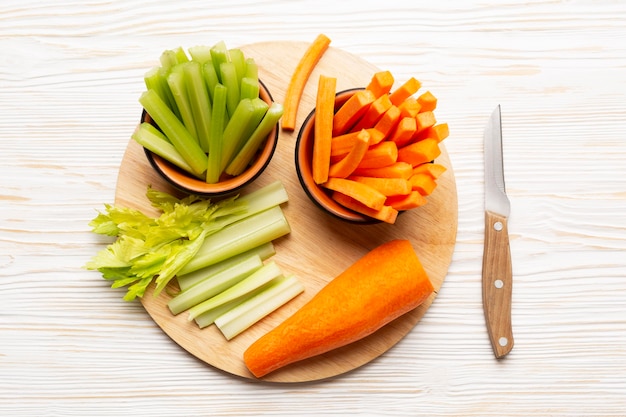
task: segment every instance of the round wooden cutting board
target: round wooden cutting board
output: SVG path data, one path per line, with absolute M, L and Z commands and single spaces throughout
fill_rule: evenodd
M 336 77 L 338 90 L 365 86 L 378 68 L 347 52 L 331 47 L 326 52 L 311 75 L 300 103 L 295 132 L 281 131 L 276 153 L 267 170 L 244 193 L 277 180 L 283 181 L 289 195 L 289 201 L 282 207 L 291 227 L 291 233 L 275 241 L 276 255 L 272 258 L 285 273 L 295 273 L 304 284 L 305 292 L 231 341 L 227 341 L 214 325 L 200 330 L 195 323 L 188 321 L 185 312 L 173 317 L 166 305 L 170 297 L 165 290 L 155 298 L 150 287 L 141 301 L 152 318 L 172 340 L 198 359 L 226 372 L 246 378 L 254 378 L 243 362 L 243 353 L 248 346 L 304 304 L 327 282 L 336 276 L 368 251 L 385 242 L 394 239 L 409 239 L 435 286 L 435 293 L 421 306 L 390 323 L 368 337 L 341 349 L 285 367 L 266 376 L 262 380 L 278 382 L 302 382 L 332 377 L 362 366 L 391 348 L 416 325 L 432 303 L 446 276 L 455 246 L 458 218 L 458 203 L 454 173 L 444 144 L 438 161 L 449 169 L 439 179 L 438 186 L 424 207 L 400 215 L 396 224 L 353 225 L 333 218 L 321 211 L 309 200 L 299 184 L 294 164 L 294 147 L 298 131 L 307 114 L 314 108 L 319 74 Z M 157 215 L 145 196 L 148 185 L 160 190 L 179 195 L 150 166 L 141 147 L 130 140 L 121 164 L 115 198 L 115 204 L 140 210 L 149 215 Z M 310 44 L 299 42 L 269 42 L 246 45 L 241 48 L 248 57 L 254 58 L 259 67 L 259 76 L 268 88 L 276 102 L 283 102 L 288 82 L 299 60 Z M 137 108 L 137 121 L 142 112 Z M 175 284 L 171 284 L 171 290 L 176 290 Z

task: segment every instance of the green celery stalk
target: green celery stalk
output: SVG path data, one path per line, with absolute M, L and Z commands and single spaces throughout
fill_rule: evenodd
M 210 139 L 208 149 L 208 161 L 206 179 L 206 183 L 217 183 L 222 173 L 222 162 L 221 162 L 223 146 L 224 129 L 226 114 L 226 98 L 227 94 L 226 87 L 218 83 L 215 87 L 213 100 L 210 131 L 209 134 Z
M 262 244 L 272 241 L 289 233 L 290 227 L 279 205 L 247 217 L 230 225 L 207 237 L 193 258 L 179 270 L 178 274 L 183 275 L 211 265 L 251 249 Z
M 203 64 L 211 60 L 210 47 L 202 45 L 193 46 L 188 48 L 188 51 L 191 57 L 191 60 L 199 63 Z
M 168 71 L 163 68 L 157 66 L 148 71 L 144 76 L 144 81 L 147 89 L 153 89 L 158 93 L 161 98 L 180 119 L 180 114 L 173 95 L 167 82 Z
M 176 116 L 162 100 L 154 90 L 146 90 L 140 97 L 139 101 L 163 132 L 169 139 L 182 156 L 193 169 L 193 173 L 199 176 L 205 172 L 208 158 L 195 140 L 189 133 L 189 132 Z
M 240 262 L 206 280 L 200 282 L 188 289 L 178 294 L 168 302 L 168 307 L 173 314 L 176 315 L 201 303 L 228 289 L 262 267 L 263 263 L 258 255 L 254 255 Z
M 255 112 L 255 107 L 251 100 L 245 99 L 240 101 L 230 119 L 224 130 L 223 136 L 221 162 L 219 170 L 223 172 L 234 156 L 236 151 L 244 139 L 243 136 L 251 119 L 252 119 Z M 227 102 L 227 109 L 228 107 L 228 100 Z
M 267 137 L 282 116 L 284 111 L 282 104 L 274 102 L 267 111 L 263 119 L 258 125 L 256 129 L 250 136 L 243 146 L 225 170 L 230 175 L 238 175 L 245 170 L 248 165 L 263 142 Z
M 211 118 L 211 105 L 206 85 L 203 79 L 201 67 L 199 63 L 191 61 L 183 64 L 183 67 L 189 100 L 191 107 L 198 140 L 200 146 L 205 152 L 209 152 L 209 141 Z
M 237 76 L 235 64 L 231 62 L 225 62 L 220 65 L 220 79 L 222 84 L 226 87 L 228 92 L 227 99 L 227 106 L 228 114 L 232 117 L 240 101 L 240 83 Z
M 253 58 L 246 58 L 246 70 L 244 76 L 245 77 L 254 79 L 257 83 L 257 85 L 259 80 L 258 73 L 258 66 Z
M 200 315 L 234 300 L 238 299 L 263 286 L 278 277 L 282 275 L 282 272 L 275 262 L 272 261 L 264 265 L 250 274 L 245 278 L 228 288 L 212 297 L 189 308 L 189 312 L 188 320 L 193 320 Z
M 227 340 L 230 340 L 251 326 L 258 321 L 285 304 L 304 291 L 304 286 L 295 276 L 291 275 L 287 277 L 280 277 L 276 279 L 265 289 L 258 294 L 236 306 L 214 320 L 215 324 L 223 334 Z
M 234 64 L 236 71 L 238 82 L 240 83 L 245 74 L 246 70 L 246 63 L 244 54 L 242 50 L 238 48 L 231 48 L 229 52 L 230 61 Z
M 260 98 L 256 97 L 251 100 L 254 108 L 252 116 L 241 136 L 241 139 L 238 146 L 233 155 L 233 158 L 238 154 L 253 133 L 256 129 L 264 117 L 269 108 L 268 104 Z M 231 160 L 232 163 L 232 157 Z
M 224 314 L 236 306 L 244 302 L 248 299 L 252 297 L 266 288 L 262 287 L 238 299 L 231 301 L 206 312 L 200 315 L 194 319 L 199 328 L 204 328 L 213 324 L 216 318 Z
M 177 107 L 179 111 L 179 118 L 192 137 L 198 142 L 198 134 L 196 130 L 193 113 L 187 90 L 187 86 L 185 82 L 185 77 L 180 66 L 175 66 L 167 77 L 167 83 L 172 94 Z
M 268 259 L 276 253 L 274 246 L 272 242 L 268 242 L 252 249 L 224 260 L 220 262 L 187 274 L 177 276 L 177 280 L 180 290 L 184 291 L 201 281 L 208 279 L 214 275 L 241 262 L 241 261 L 254 255 L 258 255 L 263 262 Z
M 192 172 L 193 170 L 176 149 L 160 131 L 150 124 L 146 122 L 140 124 L 139 128 L 131 136 L 135 141 L 145 148 L 182 169 L 188 172 Z
M 248 77 L 243 77 L 241 81 L 240 94 L 240 99 L 248 98 L 250 99 L 254 99 L 259 97 L 259 85 L 258 81 L 252 78 Z
M 224 41 L 220 41 L 211 47 L 210 52 L 214 68 L 220 82 L 223 84 L 223 80 L 221 78 L 220 68 L 221 64 L 226 62 L 230 62 L 229 52 Z
M 173 50 L 168 49 L 168 50 L 163 51 L 161 55 L 160 54 L 160 59 L 161 67 L 167 70 L 169 70 L 173 67 L 178 64 L 178 58 L 176 52 Z
M 212 102 L 214 101 L 214 91 L 217 84 L 220 84 L 220 81 L 211 59 L 210 59 L 202 65 L 203 75 L 209 96 Z

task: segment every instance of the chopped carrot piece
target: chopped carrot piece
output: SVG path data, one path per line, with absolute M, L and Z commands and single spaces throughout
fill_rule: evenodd
M 411 163 L 410 164 L 414 167 L 423 163 L 432 161 L 441 154 L 438 141 L 434 139 L 428 138 L 403 147 L 398 150 L 398 161 Z
M 413 174 L 427 174 L 434 178 L 432 179 L 437 179 L 447 170 L 445 166 L 435 163 L 429 163 L 431 162 L 419 165 L 413 169 Z
M 318 184 L 324 183 L 328 178 L 328 174 L 330 163 L 330 156 L 332 136 L 332 128 L 334 108 L 336 84 L 336 78 L 320 75 L 318 85 L 318 89 L 316 99 L 316 107 L 314 133 L 312 168 L 313 179 Z
M 409 97 L 403 101 L 398 107 L 400 109 L 402 117 L 412 117 L 412 118 L 416 117 L 420 110 L 421 110 L 421 106 L 417 99 L 413 97 Z
M 412 190 L 417 191 L 422 195 L 427 196 L 433 192 L 437 185 L 436 181 L 428 174 L 415 174 L 408 179 L 411 184 Z
M 407 179 L 399 178 L 368 177 L 365 176 L 350 176 L 349 179 L 368 185 L 378 190 L 386 196 L 407 195 L 412 191 L 412 187 L 410 183 Z
M 333 137 L 331 143 L 331 158 L 336 157 L 344 157 L 353 147 L 357 137 L 361 133 L 360 132 L 352 132 Z M 373 128 L 365 129 L 369 135 L 369 146 L 374 145 L 382 141 L 384 137 L 381 132 Z
M 332 198 L 343 206 L 349 209 L 372 218 L 391 224 L 394 224 L 397 218 L 398 211 L 392 207 L 384 204 L 381 209 L 375 210 L 363 204 L 351 197 L 334 191 Z
M 326 353 L 362 339 L 399 317 L 413 310 L 426 301 L 434 293 L 434 287 L 409 240 L 391 240 L 371 250 L 323 287 L 313 298 L 280 324 L 261 337 L 245 350 L 243 357 L 245 365 L 255 377 L 260 378 L 287 365 Z
M 394 105 L 398 106 L 405 100 L 417 92 L 421 86 L 421 84 L 418 80 L 412 77 L 390 94 L 390 100 Z
M 383 207 L 386 197 L 386 196 L 370 186 L 350 180 L 342 178 L 329 178 L 327 182 L 323 184 L 325 188 L 342 193 L 353 198 L 368 207 L 374 210 L 379 210 Z
M 421 112 L 416 116 L 417 128 L 416 132 L 420 132 L 435 125 L 436 123 L 436 119 L 434 113 L 431 111 L 424 111 L 426 112 Z
M 399 178 L 408 179 L 413 173 L 413 169 L 412 165 L 406 162 L 398 162 L 384 167 L 376 168 L 358 168 L 354 171 L 354 175 L 374 177 L 387 178 Z
M 436 107 L 437 103 L 437 98 L 429 91 L 427 91 L 421 95 L 416 99 L 420 103 L 422 111 L 434 111 Z
M 417 123 L 415 117 L 403 117 L 400 121 L 391 136 L 390 140 L 396 143 L 399 148 L 409 143 L 417 129 Z
M 359 90 L 346 101 L 337 111 L 334 116 L 332 134 L 335 136 L 348 132 L 360 117 L 364 114 L 375 99 L 375 98 L 372 92 L 368 90 Z
M 442 124 L 437 124 L 421 131 L 415 133 L 412 140 L 417 141 L 424 139 L 429 138 L 437 139 L 439 143 L 449 136 L 449 128 L 447 123 L 440 123 Z
M 358 135 L 350 152 L 341 160 L 335 163 L 330 165 L 329 172 L 329 177 L 346 178 L 355 170 L 361 161 L 369 147 L 369 141 L 370 139 L 369 134 L 366 130 L 362 130 Z
M 390 134 L 399 122 L 401 116 L 401 112 L 397 106 L 392 105 L 379 120 L 374 127 L 378 130 L 382 132 L 386 137 Z
M 385 205 L 390 206 L 399 211 L 409 210 L 425 205 L 427 202 L 427 198 L 419 193 L 418 191 L 411 191 L 409 194 L 405 195 L 389 196 L 386 201 Z
M 394 82 L 394 78 L 390 71 L 381 71 L 374 74 L 370 82 L 365 89 L 372 91 L 375 97 L 379 97 L 385 94 L 388 94 L 392 87 Z
M 391 141 L 384 141 L 376 145 L 370 147 L 367 151 L 359 164 L 358 168 L 373 168 L 382 167 L 393 164 L 397 161 L 398 153 L 397 145 Z
M 331 41 L 327 36 L 320 34 L 307 49 L 297 65 L 293 73 L 289 84 L 287 90 L 283 104 L 284 112 L 281 125 L 283 130 L 289 130 L 293 131 L 295 128 L 297 113 L 301 97 L 305 86 L 315 66 L 329 46 Z
M 376 124 L 384 114 L 392 105 L 387 94 L 383 94 L 383 95 L 377 98 L 369 107 L 367 111 L 358 121 L 351 131 L 359 131 L 363 129 L 369 128 L 376 125 Z

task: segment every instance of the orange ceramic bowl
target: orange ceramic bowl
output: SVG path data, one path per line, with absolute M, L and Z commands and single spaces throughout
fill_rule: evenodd
M 219 182 L 210 184 L 195 177 L 148 150 L 144 148 L 146 156 L 152 167 L 168 182 L 176 188 L 187 193 L 208 197 L 215 197 L 224 196 L 235 193 L 251 183 L 262 174 L 269 164 L 277 146 L 279 134 L 278 123 L 261 146 L 251 164 L 244 172 L 237 176 L 223 175 Z M 273 101 L 271 94 L 264 84 L 260 80 L 259 85 L 259 97 L 271 106 Z M 144 110 L 141 117 L 141 122 L 154 123 L 148 114 Z
M 363 224 L 380 223 L 380 221 L 348 209 L 341 205 L 331 198 L 331 193 L 326 189 L 315 183 L 312 174 L 312 158 L 314 137 L 315 115 L 315 108 L 306 118 L 299 132 L 295 148 L 295 164 L 298 177 L 302 187 L 312 202 L 324 211 L 335 217 L 345 221 L 357 224 Z M 335 100 L 335 111 L 353 95 L 363 88 L 355 88 L 337 93 Z

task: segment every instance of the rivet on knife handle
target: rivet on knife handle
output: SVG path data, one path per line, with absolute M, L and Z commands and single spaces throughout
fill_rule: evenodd
M 510 352 L 514 344 L 511 319 L 512 287 L 512 269 L 507 222 L 507 218 L 488 211 L 485 214 L 485 232 L 482 279 L 483 279 L 482 288 L 484 312 L 490 339 L 496 358 L 501 358 Z

